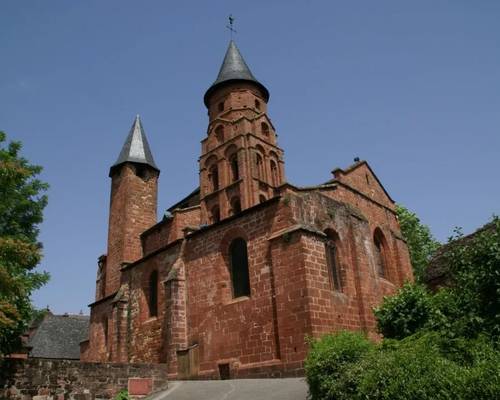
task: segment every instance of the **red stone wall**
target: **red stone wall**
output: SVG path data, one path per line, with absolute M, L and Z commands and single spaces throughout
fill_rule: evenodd
M 145 256 L 173 242 L 174 241 L 184 237 L 184 229 L 188 227 L 198 227 L 200 224 L 200 206 L 195 206 L 184 209 L 177 209 L 172 212 L 172 218 L 159 223 L 141 235 L 141 238 L 143 246 L 143 252 Z

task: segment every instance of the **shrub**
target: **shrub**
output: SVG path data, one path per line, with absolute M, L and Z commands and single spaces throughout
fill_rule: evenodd
M 376 400 L 389 399 L 394 400 L 413 399 L 417 400 L 446 399 L 460 400 L 497 398 L 500 391 L 500 356 L 487 338 L 481 337 L 474 340 L 462 338 L 450 341 L 435 331 L 410 336 L 402 340 L 385 340 L 379 345 L 372 344 L 360 334 L 345 333 L 327 336 L 311 344 L 311 351 L 306 362 L 306 377 L 310 387 L 310 395 L 313 400 L 339 399 Z
M 434 312 L 433 306 L 432 297 L 422 285 L 406 283 L 398 292 L 395 296 L 385 297 L 382 305 L 374 310 L 377 321 L 377 326 L 380 333 L 386 338 L 402 339 L 415 333 L 426 325 Z
M 316 400 L 331 399 L 346 399 L 351 398 L 357 387 L 357 381 L 359 374 L 356 370 L 359 365 L 359 361 L 368 353 L 374 349 L 375 345 L 371 342 L 361 333 L 349 332 L 340 332 L 340 333 L 324 336 L 319 340 L 310 342 L 311 348 L 305 363 L 306 378 L 309 386 L 309 390 L 312 398 Z

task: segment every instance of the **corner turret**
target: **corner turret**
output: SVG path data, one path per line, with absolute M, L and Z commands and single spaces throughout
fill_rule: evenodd
M 106 297 L 117 291 L 120 287 L 121 269 L 123 264 L 134 262 L 142 257 L 142 248 L 140 234 L 157 222 L 157 185 L 160 171 L 155 163 L 139 115 L 134 121 L 117 160 L 110 169 L 109 175 L 111 179 L 111 192 L 107 252 L 104 269 L 101 273 L 105 277 L 104 288 L 97 289 L 98 297 Z

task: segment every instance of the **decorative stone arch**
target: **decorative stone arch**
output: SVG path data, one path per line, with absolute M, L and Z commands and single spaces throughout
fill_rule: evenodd
M 225 152 L 225 156 L 227 163 L 229 167 L 229 176 L 232 183 L 240 179 L 240 170 L 238 152 L 238 148 L 235 144 L 231 144 L 226 148 Z
M 272 150 L 269 154 L 269 166 L 270 170 L 271 182 L 273 186 L 279 186 L 281 183 L 281 177 L 279 161 L 279 156 L 273 151 Z
M 215 155 L 211 155 L 204 163 L 207 173 L 208 183 L 208 187 L 206 188 L 208 192 L 212 192 L 218 190 L 220 181 L 219 177 L 218 160 Z
M 265 159 L 266 153 L 264 149 L 261 145 L 257 145 L 255 148 L 255 153 L 254 157 L 255 169 L 257 176 L 260 180 L 265 180 Z
M 271 130 L 269 125 L 267 121 L 261 121 L 260 124 L 260 130 L 262 134 L 266 137 L 269 137 Z
M 215 137 L 218 144 L 222 144 L 224 142 L 225 138 L 225 129 L 223 124 L 219 124 L 215 127 L 214 131 Z
M 231 211 L 232 215 L 235 215 L 241 212 L 241 201 L 239 196 L 233 196 L 230 201 Z
M 391 258 L 390 253 L 390 248 L 387 240 L 381 228 L 376 226 L 373 233 L 373 238 L 375 265 L 376 269 L 375 271 L 378 277 L 386 279 L 391 281 L 391 267 L 390 262 Z

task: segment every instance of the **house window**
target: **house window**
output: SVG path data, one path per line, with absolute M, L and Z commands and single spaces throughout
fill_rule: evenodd
M 259 100 L 255 100 L 255 108 L 258 110 L 260 110 L 260 102 Z
M 218 102 L 218 112 L 222 112 L 224 109 L 224 102 L 220 102 L 219 104 Z
M 233 295 L 234 298 L 251 295 L 250 294 L 249 270 L 248 265 L 247 244 L 245 240 L 241 238 L 233 240 L 229 248 L 229 254 Z
M 328 272 L 330 276 L 332 284 L 334 290 L 341 292 L 342 290 L 340 267 L 338 255 L 338 243 L 339 239 L 337 234 L 330 230 L 324 231 L 327 236 L 327 239 L 325 243 L 325 253 Z
M 385 243 L 385 239 L 383 234 L 381 230 L 377 228 L 374 233 L 374 241 L 375 253 L 374 255 L 375 259 L 376 271 L 379 277 L 387 278 L 387 247 Z
M 217 165 L 212 165 L 209 170 L 209 179 L 211 183 L 211 187 L 212 191 L 215 191 L 219 189 L 219 182 L 218 169 Z
M 149 296 L 148 300 L 149 312 L 149 317 L 154 317 L 158 315 L 158 304 L 157 306 L 158 300 L 158 273 L 156 270 L 151 273 L 149 280 Z
M 211 210 L 211 219 L 212 223 L 215 223 L 220 221 L 220 209 L 218 206 L 214 206 Z
M 230 158 L 230 162 L 232 179 L 233 182 L 238 180 L 239 178 L 239 173 L 238 158 L 237 154 L 233 154 Z

